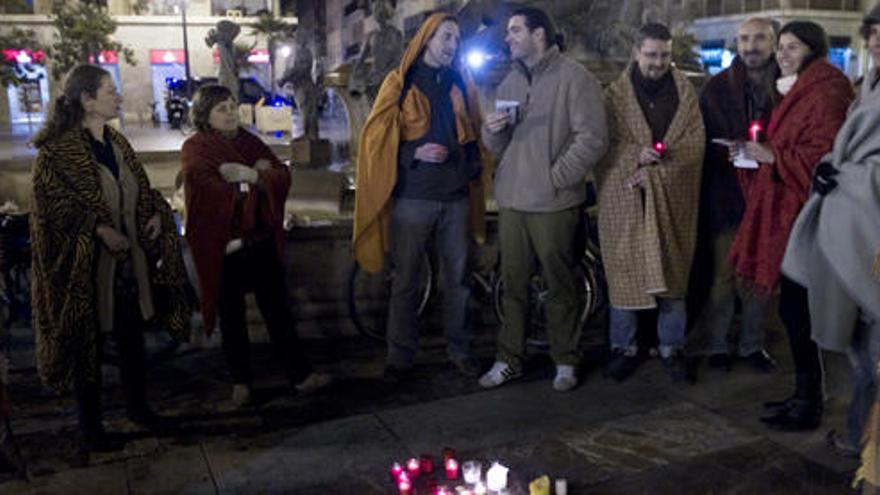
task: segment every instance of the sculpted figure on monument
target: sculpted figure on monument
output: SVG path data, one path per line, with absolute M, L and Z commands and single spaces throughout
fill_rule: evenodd
M 233 95 L 239 95 L 239 84 L 238 73 L 234 50 L 234 40 L 239 34 L 241 29 L 239 25 L 229 20 L 222 20 L 217 23 L 216 28 L 210 30 L 205 39 L 206 44 L 210 47 L 217 46 L 219 54 L 220 63 L 218 71 L 218 80 L 219 84 L 229 89 Z
M 354 65 L 349 81 L 348 91 L 353 94 L 366 94 L 369 102 L 373 101 L 385 76 L 399 64 L 403 49 L 403 33 L 390 23 L 394 15 L 396 2 L 389 0 L 374 0 L 370 2 L 373 18 L 379 24 L 379 29 L 370 33 Z M 372 63 L 368 68 L 367 59 L 372 56 Z

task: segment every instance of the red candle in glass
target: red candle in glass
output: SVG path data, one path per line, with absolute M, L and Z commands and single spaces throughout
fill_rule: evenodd
M 411 495 L 412 491 L 412 483 L 408 479 L 404 479 L 398 482 L 399 495 Z
M 427 454 L 421 455 L 419 460 L 421 472 L 426 473 L 432 473 L 434 469 L 433 458 Z
M 763 129 L 760 121 L 753 121 L 749 126 L 749 135 L 750 141 L 754 142 L 758 142 L 760 133 Z
M 449 447 L 445 447 L 443 450 L 443 459 L 444 463 L 450 459 L 450 458 L 454 458 L 456 455 L 455 450 Z
M 421 469 L 420 468 L 420 464 L 419 460 L 415 458 L 411 458 L 407 463 L 407 471 L 409 474 L 410 478 L 417 478 L 420 474 Z
M 392 478 L 395 482 L 399 481 L 400 476 L 404 473 L 404 469 L 398 462 L 394 462 L 390 469 L 390 473 Z
M 459 474 L 459 463 L 454 458 L 450 458 L 445 462 L 446 478 L 449 480 L 454 480 L 458 478 Z

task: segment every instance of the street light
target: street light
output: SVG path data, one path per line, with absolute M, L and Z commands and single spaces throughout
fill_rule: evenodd
M 177 0 L 174 5 L 180 8 L 182 20 L 183 38 L 183 45 L 185 61 L 186 95 L 188 100 L 191 100 L 192 94 L 192 85 L 188 45 L 186 13 L 186 7 L 190 0 Z

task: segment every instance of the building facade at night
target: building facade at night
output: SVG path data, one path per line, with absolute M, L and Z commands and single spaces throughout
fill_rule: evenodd
M 688 0 L 695 19 L 690 28 L 700 42 L 701 56 L 709 72 L 714 73 L 725 67 L 732 59 L 735 52 L 735 41 L 737 26 L 748 17 L 759 15 L 774 19 L 781 25 L 794 20 L 811 20 L 823 26 L 829 36 L 831 48 L 829 59 L 853 80 L 860 76 L 867 70 L 870 57 L 858 32 L 862 18 L 874 0 Z
M 186 5 L 186 28 L 191 73 L 194 78 L 216 77 L 219 64 L 216 50 L 207 46 L 204 40 L 208 32 L 222 19 L 231 19 L 243 26 L 236 42 L 254 46 L 249 60 L 252 65 L 241 77 L 253 77 L 266 89 L 269 83 L 268 54 L 265 40 L 257 40 L 250 33 L 249 26 L 261 10 L 273 10 L 283 14 L 293 12 L 292 2 L 276 0 L 152 0 L 136 2 L 121 0 L 106 1 L 109 12 L 118 24 L 114 39 L 133 49 L 136 65 L 129 65 L 113 52 L 103 52 L 100 62 L 114 77 L 125 99 L 124 108 L 126 122 L 149 121 L 154 102 L 163 121 L 166 78 L 184 79 L 185 75 L 185 59 L 182 4 Z M 16 124 L 25 126 L 28 121 L 41 122 L 45 115 L 48 99 L 54 88 L 47 71 L 52 61 L 43 54 L 31 54 L 16 50 L 8 50 L 3 55 L 29 63 L 31 81 L 17 88 L 7 88 L 5 96 L 0 98 L 0 125 Z M 49 15 L 53 2 L 46 0 L 28 1 L 29 12 L 5 13 L 0 20 L 0 29 L 15 27 L 33 29 L 44 46 L 51 46 L 54 30 Z M 288 15 L 284 20 L 293 23 L 297 20 Z M 283 67 L 284 59 L 277 62 Z
M 185 77 L 182 5 L 186 7 L 186 28 L 190 69 L 194 78 L 215 77 L 219 64 L 215 50 L 204 43 L 205 34 L 221 19 L 232 19 L 244 28 L 235 42 L 255 45 L 251 57 L 252 67 L 241 77 L 253 77 L 266 89 L 269 85 L 267 41 L 254 39 L 248 27 L 260 11 L 275 11 L 291 24 L 299 18 L 299 29 L 314 29 L 314 51 L 322 69 L 329 72 L 357 59 L 366 36 L 377 28 L 368 0 L 106 0 L 107 9 L 119 25 L 113 38 L 134 50 L 136 66 L 128 65 L 113 53 L 103 53 L 101 62 L 115 77 L 125 99 L 125 117 L 128 122 L 149 120 L 154 104 L 163 120 L 166 79 Z M 870 58 L 858 33 L 860 21 L 871 0 L 659 0 L 651 5 L 658 11 L 683 10 L 691 20 L 688 28 L 699 42 L 698 50 L 708 72 L 715 73 L 730 63 L 735 52 L 735 38 L 737 25 L 749 16 L 760 15 L 771 17 L 781 24 L 796 19 L 811 19 L 823 25 L 831 40 L 831 60 L 854 80 L 867 70 Z M 20 87 L 7 89 L 5 97 L 0 98 L 0 125 L 42 121 L 53 83 L 45 73 L 50 61 L 41 54 L 29 54 L 12 50 L 2 55 L 30 62 L 31 82 Z M 16 26 L 33 29 L 46 47 L 52 43 L 53 30 L 49 16 L 53 0 L 27 0 L 23 9 L 5 12 L 0 22 L 0 29 Z M 408 37 L 416 31 L 426 12 L 440 9 L 455 11 L 469 2 L 460 0 L 397 0 L 393 23 Z M 275 71 L 280 77 L 292 53 L 292 46 L 280 48 Z M 585 2 L 553 2 L 550 12 L 586 8 Z M 637 10 L 644 2 L 624 1 L 618 12 Z

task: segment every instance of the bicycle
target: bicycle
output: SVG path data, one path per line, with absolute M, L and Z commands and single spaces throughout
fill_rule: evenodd
M 378 341 L 384 341 L 391 285 L 394 275 L 387 263 L 382 272 L 374 275 L 363 271 L 355 260 L 348 272 L 346 296 L 350 319 L 357 330 L 365 336 Z M 583 287 L 584 306 L 579 317 L 579 325 L 583 328 L 591 317 L 600 312 L 606 301 L 603 270 L 598 248 L 590 233 L 591 222 L 587 217 L 586 237 L 583 257 L 578 266 L 579 287 Z M 504 286 L 500 273 L 500 258 L 496 257 L 491 269 L 487 271 L 472 266 L 468 276 L 474 298 L 483 303 L 490 302 L 498 324 L 503 325 L 505 320 L 502 302 Z M 539 270 L 532 278 L 528 289 L 530 312 L 530 331 L 526 343 L 538 347 L 547 347 L 545 302 L 549 292 Z M 420 319 L 426 314 L 435 291 L 437 270 L 433 254 L 425 253 L 423 257 L 417 313 Z

